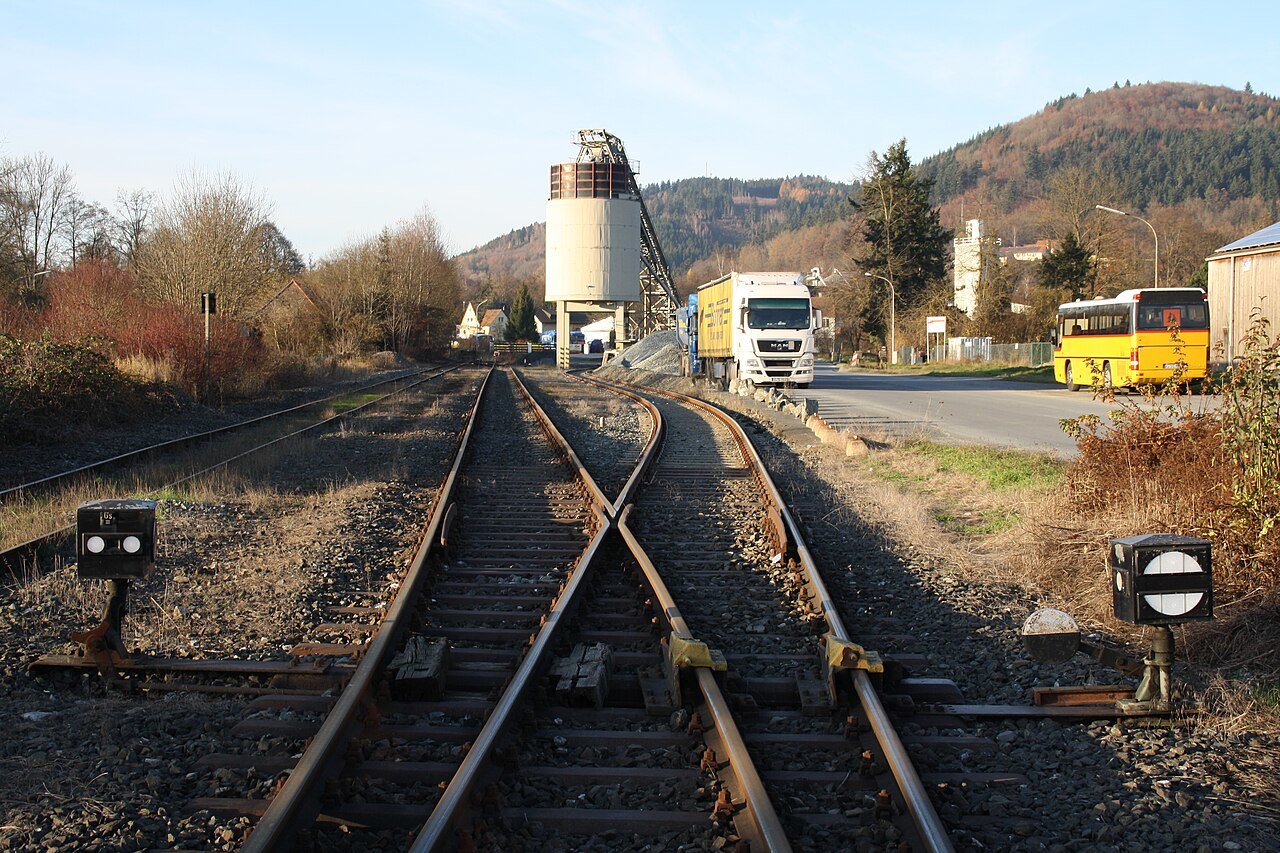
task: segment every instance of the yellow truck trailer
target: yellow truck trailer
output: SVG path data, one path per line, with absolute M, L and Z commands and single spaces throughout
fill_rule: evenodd
M 725 385 L 735 380 L 756 385 L 795 385 L 802 388 L 809 386 L 813 379 L 815 317 L 810 293 L 802 274 L 793 272 L 732 272 L 697 289 L 697 334 L 691 352 L 691 363 L 697 363 L 699 374 Z

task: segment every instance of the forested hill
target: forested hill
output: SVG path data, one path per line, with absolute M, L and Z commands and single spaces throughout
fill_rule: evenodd
M 1268 95 L 1198 84 L 1168 83 L 1129 85 L 1127 81 L 1110 89 L 1060 98 L 1032 116 L 987 131 L 962 144 L 919 162 L 919 172 L 935 180 L 934 201 L 941 204 L 964 195 L 1000 213 L 1010 213 L 1044 193 L 1044 181 L 1057 171 L 1073 167 L 1095 169 L 1119 182 L 1128 203 L 1144 209 L 1153 204 L 1172 205 L 1210 197 L 1280 199 L 1280 101 Z
M 834 222 L 846 214 L 850 186 L 818 177 L 803 176 L 783 178 L 751 180 L 711 178 L 691 178 L 642 186 L 642 192 L 663 249 L 674 274 L 679 277 L 696 262 L 720 252 L 732 255 L 744 245 L 764 242 L 781 233 L 813 225 Z M 468 281 L 542 281 L 545 228 L 541 223 L 518 229 L 457 257 Z
M 678 276 L 695 262 L 723 250 L 735 250 L 745 244 L 763 242 L 782 232 L 835 221 L 846 214 L 850 187 L 818 177 L 802 176 L 782 179 L 748 180 L 698 178 L 659 183 L 641 189 L 654 222 L 661 245 L 674 274 Z

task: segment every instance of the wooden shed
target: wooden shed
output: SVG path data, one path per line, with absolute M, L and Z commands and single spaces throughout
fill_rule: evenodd
M 1239 356 L 1242 342 L 1256 311 L 1270 322 L 1270 333 L 1274 336 L 1280 331 L 1280 221 L 1216 250 L 1208 259 L 1208 293 L 1211 327 L 1211 357 L 1218 362 Z

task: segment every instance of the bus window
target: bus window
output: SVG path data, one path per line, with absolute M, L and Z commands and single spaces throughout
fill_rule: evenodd
M 1170 305 L 1152 304 L 1140 306 L 1138 314 L 1138 328 L 1148 330 L 1162 330 L 1175 327 L 1183 329 L 1206 329 L 1208 320 L 1205 302 Z

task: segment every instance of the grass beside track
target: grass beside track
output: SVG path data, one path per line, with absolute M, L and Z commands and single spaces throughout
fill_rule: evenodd
M 922 441 L 915 441 L 900 447 L 903 452 L 933 459 L 939 471 L 965 474 L 985 484 L 988 488 L 998 491 L 1019 488 L 1037 488 L 1051 489 L 1062 482 L 1064 464 L 1046 455 L 1019 451 L 977 446 L 955 446 Z

